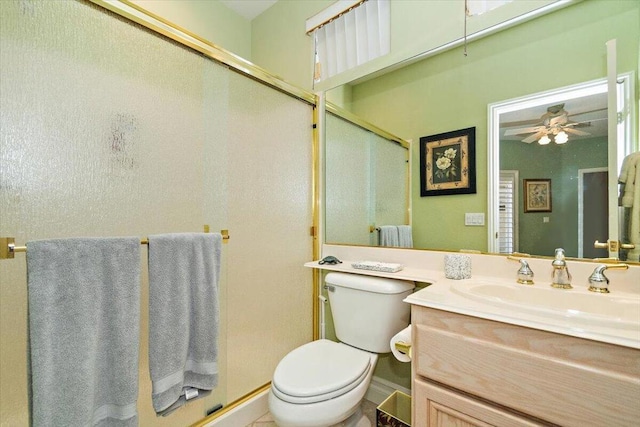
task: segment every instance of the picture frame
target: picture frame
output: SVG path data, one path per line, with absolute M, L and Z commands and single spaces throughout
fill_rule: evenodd
M 523 189 L 524 213 L 541 212 L 552 212 L 552 200 L 551 179 L 523 179 Z
M 420 138 L 420 185 L 421 197 L 462 194 L 476 194 L 475 134 L 476 128 L 471 127 Z

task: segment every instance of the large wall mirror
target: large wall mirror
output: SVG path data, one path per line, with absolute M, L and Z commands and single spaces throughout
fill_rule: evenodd
M 637 18 L 638 6 L 633 2 L 580 1 L 563 9 L 507 29 L 469 44 L 465 55 L 462 47 L 457 47 L 378 76 L 328 91 L 327 99 L 340 98 L 351 112 L 381 128 L 414 142 L 412 146 L 410 219 L 415 249 L 450 250 L 470 249 L 493 253 L 519 251 L 538 256 L 552 256 L 554 247 L 565 247 L 570 257 L 589 258 L 608 256 L 605 251 L 593 251 L 593 240 L 606 241 L 613 234 L 589 235 L 591 217 L 577 207 L 603 203 L 584 199 L 593 191 L 578 192 L 603 180 L 599 172 L 606 170 L 609 177 L 605 185 L 609 200 L 618 193 L 617 178 L 621 158 L 637 149 L 637 98 L 638 36 L 640 29 Z M 476 126 L 477 194 L 421 197 L 419 193 L 419 149 L 417 141 L 422 137 Z M 617 39 L 617 64 L 623 83 L 619 85 L 625 93 L 616 109 L 626 117 L 627 136 L 615 143 L 620 159 L 609 160 L 611 145 L 600 129 L 611 124 L 600 115 L 610 110 L 607 86 L 601 86 L 592 93 L 579 96 L 557 96 L 542 100 L 540 94 L 551 94 L 566 88 L 607 78 L 607 41 Z M 515 229 L 511 246 L 499 248 L 490 235 L 494 215 L 500 208 L 497 177 L 501 169 L 511 173 L 518 198 L 514 205 L 519 228 Z M 534 133 L 514 130 L 538 127 L 551 115 L 566 121 L 568 140 L 565 144 L 540 145 Z M 539 179 L 550 184 L 552 206 L 548 212 L 531 208 L 524 212 L 524 182 Z M 495 132 L 500 133 L 500 122 L 504 122 L 503 140 L 490 138 L 488 106 L 516 100 L 541 99 L 537 103 L 510 107 L 497 118 Z M 337 238 L 327 222 L 325 242 L 344 244 L 376 244 Z M 465 225 L 465 213 L 485 213 L 485 224 L 478 226 Z M 612 209 L 610 200 L 604 215 L 617 217 L 617 204 Z M 500 144 L 505 144 L 504 157 L 493 157 L 492 151 L 500 152 Z M 331 204 L 334 196 L 327 189 L 326 204 Z M 331 132 L 332 123 L 327 120 L 327 133 Z M 533 168 L 542 164 L 548 166 L 547 170 Z M 570 171 L 560 168 L 561 164 L 570 165 Z M 525 165 L 514 163 L 515 159 L 525 160 Z M 371 223 L 365 222 L 360 226 L 365 230 Z M 507 125 L 512 132 L 504 137 Z M 573 150 L 579 142 L 583 149 Z M 522 142 L 529 137 L 533 142 Z
M 609 138 L 609 95 L 607 79 L 592 81 L 492 104 L 489 108 L 489 150 L 488 163 L 490 196 L 489 215 L 491 230 L 489 238 L 491 252 L 507 253 L 522 252 L 533 254 L 551 254 L 556 247 L 563 247 L 569 257 L 604 258 L 609 256 L 607 249 L 594 247 L 595 241 L 606 242 L 611 237 L 618 240 L 618 236 L 627 236 L 628 221 L 623 216 L 630 213 L 618 207 L 618 187 L 609 185 L 610 164 L 615 183 L 624 158 L 632 145 L 632 120 L 634 108 L 630 98 L 633 91 L 632 74 L 623 74 L 616 79 L 617 121 L 614 125 L 615 137 Z M 628 250 L 621 253 L 621 259 L 627 259 Z M 619 232 L 610 237 L 610 227 Z

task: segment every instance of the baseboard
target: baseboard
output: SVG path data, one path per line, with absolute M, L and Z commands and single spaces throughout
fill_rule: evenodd
M 246 426 L 257 420 L 268 412 L 268 395 L 269 389 L 267 389 L 258 394 L 254 397 L 241 404 L 207 424 L 203 427 L 231 427 Z
M 411 395 L 411 390 L 396 384 L 390 381 L 374 376 L 371 381 L 371 383 L 365 395 L 366 399 L 378 405 L 391 395 L 393 392 L 397 390 L 409 395 Z

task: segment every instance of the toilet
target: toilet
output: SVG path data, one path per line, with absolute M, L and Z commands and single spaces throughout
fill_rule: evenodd
M 274 373 L 268 399 L 270 412 L 279 427 L 326 427 L 338 424 L 347 427 L 370 427 L 370 422 L 360 413 L 360 404 L 369 386 L 379 354 L 390 352 L 390 339 L 409 324 L 410 306 L 402 301 L 414 290 L 414 282 L 345 273 L 331 272 L 325 278 L 336 334 L 340 343 L 324 339 L 311 342 L 294 349 L 281 360 Z

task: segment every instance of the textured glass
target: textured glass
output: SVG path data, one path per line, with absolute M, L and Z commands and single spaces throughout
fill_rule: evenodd
M 1 0 L 0 5 L 0 235 L 15 237 L 18 246 L 35 239 L 81 236 L 114 236 L 201 231 L 209 223 L 211 230 L 230 229 L 231 241 L 224 246 L 221 285 L 220 384 L 211 396 L 191 404 L 167 418 L 157 418 L 152 409 L 147 357 L 147 304 L 142 305 L 142 320 L 139 410 L 140 426 L 188 425 L 203 417 L 206 409 L 242 395 L 269 381 L 277 360 L 294 347 L 311 338 L 311 304 L 310 275 L 301 265 L 311 258 L 311 106 L 258 83 L 86 2 L 70 1 Z M 0 262 L 0 386 L 2 422 L 11 425 L 28 425 L 26 265 L 24 253 Z M 146 273 L 142 274 L 142 302 L 148 301 Z M 260 365 L 260 373 L 246 372 L 246 365 Z M 141 261 L 146 272 L 146 255 Z
M 396 143 L 374 134 L 372 137 L 375 148 L 375 225 L 397 225 L 406 224 L 408 192 L 407 186 L 408 166 L 408 160 L 407 149 Z
M 325 240 L 330 243 L 345 243 L 367 245 L 372 243 L 372 235 L 369 231 L 369 225 L 374 224 L 371 173 L 370 174 L 371 155 L 370 132 L 332 114 L 326 114 L 325 153 Z
M 370 231 L 370 226 L 397 225 L 406 224 L 408 175 L 407 162 L 407 149 L 372 132 L 364 129 L 329 112 L 326 117 L 325 172 L 325 238 L 328 243 L 336 243 L 366 245 L 378 245 L 377 233 Z
M 228 314 L 228 398 L 234 399 L 269 382 L 277 364 L 290 350 L 312 339 L 312 290 L 309 284 L 310 272 L 302 265 L 312 258 L 312 239 L 309 231 L 312 224 L 311 200 L 312 128 L 312 107 L 295 99 L 231 72 L 229 88 L 228 201 L 229 219 L 232 241 L 228 248 L 229 263 Z

